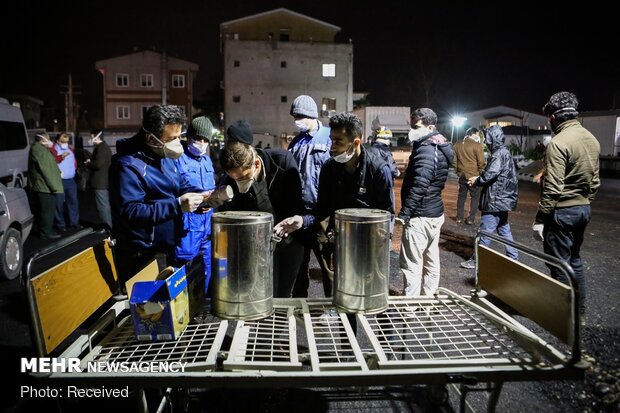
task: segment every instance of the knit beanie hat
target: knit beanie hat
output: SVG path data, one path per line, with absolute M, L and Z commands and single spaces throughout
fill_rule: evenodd
M 250 145 L 254 144 L 253 143 L 253 135 L 251 126 L 248 121 L 244 120 L 237 120 L 230 125 L 227 130 L 228 142 L 238 142 Z
M 307 95 L 299 95 L 293 102 L 291 106 L 290 113 L 293 116 L 301 116 L 314 119 L 318 118 L 318 112 L 316 103 L 313 98 Z
M 193 119 L 190 124 L 187 131 L 187 136 L 191 138 L 192 137 L 198 137 L 208 139 L 212 138 L 213 129 L 213 125 L 209 118 L 205 116 L 200 116 Z

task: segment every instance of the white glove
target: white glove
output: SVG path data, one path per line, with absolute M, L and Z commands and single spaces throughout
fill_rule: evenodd
M 299 229 L 303 226 L 303 218 L 299 214 L 294 216 L 290 217 L 283 220 L 274 227 L 274 233 L 278 236 L 283 237 L 287 237 L 291 233 Z
M 216 208 L 227 202 L 231 201 L 234 195 L 232 187 L 228 185 L 223 185 L 218 187 L 212 191 L 208 191 L 203 193 L 203 201 L 211 207 Z
M 194 212 L 203 201 L 203 195 L 199 193 L 186 193 L 177 198 L 183 212 Z
M 544 228 L 544 224 L 538 223 L 534 223 L 532 226 L 533 233 L 532 234 L 534 239 L 538 241 L 544 241 L 543 232 Z

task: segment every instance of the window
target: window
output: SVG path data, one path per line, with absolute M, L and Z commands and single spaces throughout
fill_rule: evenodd
M 286 68 L 287 66 L 287 61 L 281 61 L 280 64 L 281 68 Z
M 322 67 L 322 76 L 325 77 L 335 77 L 335 64 L 323 64 Z
M 172 87 L 175 88 L 185 88 L 185 75 L 181 74 L 173 74 L 172 77 Z
M 492 120 L 488 122 L 488 126 L 498 125 L 501 127 L 513 126 L 513 122 L 509 121 L 500 121 Z
M 321 116 L 329 116 L 336 111 L 336 99 L 334 98 L 323 98 L 322 101 L 321 112 Z
M 289 29 L 280 29 L 279 40 L 282 41 L 289 41 L 290 36 L 289 35 Z
M 116 109 L 116 118 L 119 119 L 130 119 L 130 110 L 129 106 L 117 106 Z
M 129 85 L 129 75 L 125 73 L 117 73 L 116 76 L 116 86 L 119 87 L 128 87 Z
M 0 151 L 6 151 L 22 149 L 26 148 L 28 143 L 28 138 L 25 132 L 24 124 L 20 122 L 4 121 L 0 121 Z
M 281 96 L 281 103 L 286 103 L 287 101 L 287 96 Z
M 234 67 L 240 67 L 240 62 L 239 60 L 235 60 L 233 64 Z
M 151 74 L 141 74 L 140 77 L 140 83 L 141 87 L 148 88 L 154 87 L 153 86 L 153 75 Z
M 241 101 L 241 96 L 237 95 L 236 95 L 232 97 L 233 102 L 238 103 Z

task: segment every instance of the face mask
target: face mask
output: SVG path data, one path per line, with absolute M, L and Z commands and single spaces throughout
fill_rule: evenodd
M 299 132 L 305 132 L 309 131 L 309 128 L 304 119 L 298 119 L 300 120 L 295 120 L 295 125 Z
M 68 149 L 68 143 L 60 143 L 60 147 L 63 149 Z
M 425 136 L 428 135 L 428 130 L 424 127 L 420 127 L 416 129 L 410 129 L 408 136 L 408 137 L 411 143 L 412 142 L 416 141 Z
M 351 160 L 354 154 L 354 148 L 353 144 L 350 144 L 349 148 L 344 152 L 338 155 L 334 156 L 333 157 L 334 160 L 339 163 L 346 163 L 350 160 Z
M 168 158 L 173 159 L 178 159 L 182 155 L 183 151 L 183 147 L 178 137 L 169 142 L 164 143 L 158 138 L 155 135 L 151 134 L 161 145 L 154 145 L 148 142 L 147 144 L 157 155 Z
M 206 153 L 208 147 L 208 143 L 200 141 L 193 141 L 193 139 L 189 145 L 188 144 L 188 149 L 190 153 L 196 156 L 201 156 Z
M 247 179 L 239 180 L 235 181 L 237 186 L 240 193 L 247 193 L 250 189 L 255 181 L 256 169 L 254 165 L 253 170 L 252 177 Z

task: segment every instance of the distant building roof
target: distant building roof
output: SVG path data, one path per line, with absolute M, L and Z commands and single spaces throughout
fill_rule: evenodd
M 373 119 L 372 124 L 372 129 L 375 130 L 382 126 L 388 128 L 394 132 L 409 131 L 410 127 L 407 117 L 402 114 L 379 114 Z
M 276 9 L 236 19 L 223 22 L 220 25 L 220 27 L 225 27 L 233 24 L 245 22 L 252 20 L 258 19 L 269 16 L 274 14 L 283 13 L 287 14 L 308 20 L 338 32 L 342 29 L 339 27 L 322 21 L 299 13 L 292 11 L 286 8 L 279 8 Z

